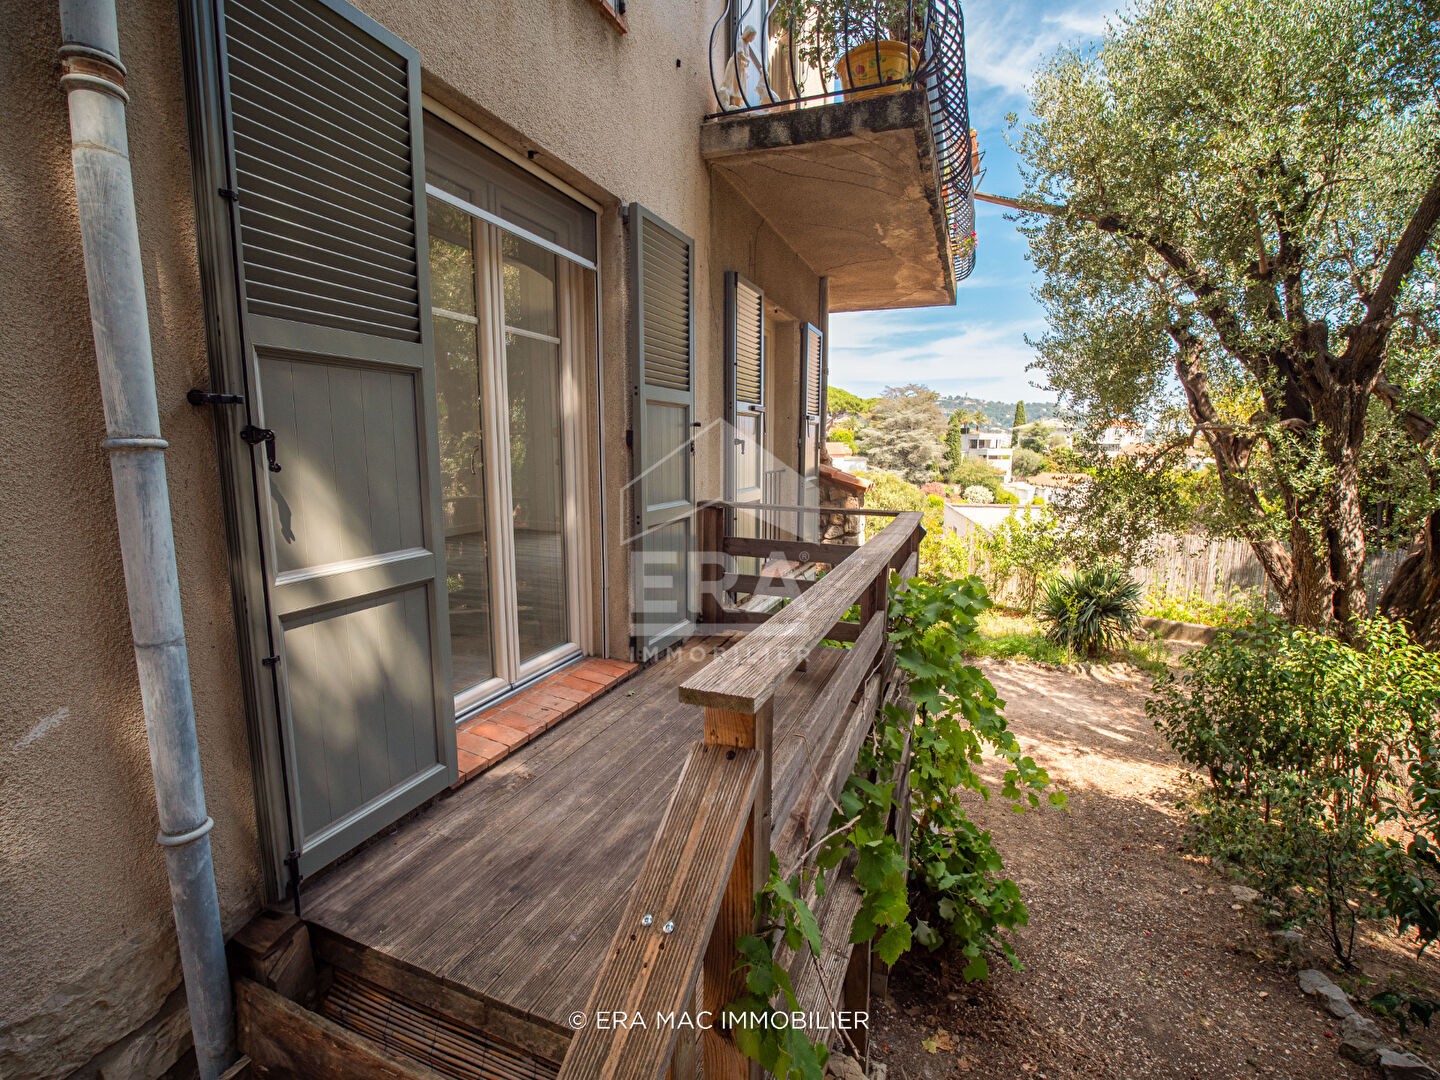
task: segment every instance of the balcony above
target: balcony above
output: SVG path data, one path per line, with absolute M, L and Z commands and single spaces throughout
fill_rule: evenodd
M 946 234 L 946 220 L 938 186 L 934 147 L 923 90 L 910 89 L 880 97 L 830 103 L 786 111 L 748 113 L 708 120 L 702 128 L 701 152 L 817 274 L 828 276 L 831 311 L 865 310 L 954 304 L 957 287 Z
M 806 44 L 814 34 L 781 19 L 790 6 L 764 0 L 731 0 L 712 38 L 712 81 L 721 110 L 704 119 L 700 152 L 817 274 L 828 276 L 831 311 L 873 310 L 954 304 L 957 286 L 974 266 L 973 164 L 964 68 L 963 28 L 956 0 L 887 0 L 893 10 L 889 20 L 849 34 L 843 43 L 850 51 L 831 62 L 848 92 L 806 62 Z M 902 59 L 881 62 L 882 50 Z M 863 68 L 873 58 L 869 83 Z

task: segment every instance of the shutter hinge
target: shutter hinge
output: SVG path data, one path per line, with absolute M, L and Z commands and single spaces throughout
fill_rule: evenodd
M 280 655 L 272 655 L 262 658 L 261 661 L 262 665 L 271 668 L 277 667 L 281 659 Z
M 238 203 L 241 194 L 236 190 L 228 187 L 221 187 L 216 190 L 221 197 L 233 203 Z
M 625 444 L 628 449 L 633 449 L 633 436 L 634 434 L 633 429 L 627 429 L 625 433 Z

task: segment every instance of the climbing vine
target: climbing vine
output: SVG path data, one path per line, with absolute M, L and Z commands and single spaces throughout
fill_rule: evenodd
M 1021 751 L 1002 714 L 1003 703 L 988 680 L 964 656 L 976 637 L 976 618 L 991 604 L 978 578 L 902 581 L 892 574 L 888 615 L 897 668 L 909 680 L 906 697 L 914 709 L 885 702 L 836 807 L 813 869 L 783 873 L 772 857 L 772 873 L 757 897 L 757 933 L 738 942 L 747 989 L 731 1011 L 746 1016 L 764 1016 L 798 1008 L 788 972 L 775 958 L 778 947 L 820 956 L 821 930 L 804 897 L 812 885 L 820 892 L 824 873 L 848 861 L 862 897 L 849 940 L 873 943 L 874 952 L 888 967 L 917 944 L 934 951 L 948 944 L 965 958 L 964 979 L 983 979 L 990 973 L 987 954 L 997 951 L 1018 969 L 1019 963 L 1003 934 L 1028 920 L 1017 884 L 1003 876 L 1003 864 L 989 834 L 970 820 L 957 796 L 966 789 L 988 800 L 991 790 L 978 771 L 988 752 L 1005 764 L 998 792 L 1017 812 L 1040 805 L 1042 798 L 1063 807 L 1066 796 L 1052 788 L 1047 772 Z M 781 1080 L 821 1080 L 828 1051 L 804 1032 L 780 1023 L 741 1023 L 732 1028 L 738 1048 Z M 899 836 L 899 818 L 906 813 L 898 779 L 909 773 L 908 856 Z

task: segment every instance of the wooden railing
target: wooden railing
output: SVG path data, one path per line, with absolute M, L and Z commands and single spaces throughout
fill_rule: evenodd
M 744 989 L 737 969 L 736 941 L 753 930 L 755 894 L 768 877 L 772 849 L 784 865 L 801 856 L 824 823 L 874 717 L 884 647 L 890 571 L 914 576 L 922 532 L 919 513 L 901 513 L 866 544 L 856 547 L 725 536 L 725 504 L 702 506 L 698 532 L 702 552 L 831 563 L 830 571 L 777 612 L 735 612 L 724 604 L 725 586 L 735 581 L 719 560 L 709 559 L 701 620 L 714 626 L 742 613 L 746 634 L 678 688 L 681 701 L 701 706 L 703 741 L 694 746 L 657 832 L 587 1007 L 590 1023 L 575 1035 L 561 1070 L 560 1078 L 655 1078 L 694 1074 L 689 1046 L 676 1046 L 682 1026 L 656 1022 L 657 1015 L 686 1013 L 698 1001 L 712 1024 L 700 1024 L 704 1076 L 709 1080 L 749 1078 L 751 1067 L 719 1025 L 722 1012 Z M 774 748 L 776 696 L 788 680 L 826 639 L 852 642 L 802 716 L 785 716 L 786 730 L 807 740 L 807 756 L 791 754 L 777 772 Z M 597 1015 L 643 1015 L 646 1026 L 596 1024 Z M 861 610 L 858 624 L 842 619 L 857 602 Z M 785 505 L 785 511 L 822 512 Z

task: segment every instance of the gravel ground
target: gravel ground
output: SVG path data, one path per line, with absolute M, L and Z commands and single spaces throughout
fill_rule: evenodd
M 1047 808 L 1017 816 L 994 801 L 971 810 L 993 833 L 1010 875 L 1021 884 L 1031 921 L 1013 937 L 1024 971 L 995 967 L 989 981 L 969 985 L 934 956 L 903 961 L 891 977 L 892 1001 L 877 1003 L 871 1055 L 889 1067 L 890 1080 L 939 1080 L 946 1077 L 1036 1077 L 1189 1078 L 1276 1077 L 1317 1078 L 1374 1076 L 1372 1071 L 1342 1060 L 1335 1050 L 1338 1027 L 1298 992 L 1293 974 L 1277 961 L 1269 938 L 1254 911 L 1236 905 L 1227 883 L 1208 865 L 1185 854 L 1182 771 L 1144 714 L 1144 676 L 1126 680 L 1054 671 L 1029 664 L 997 662 L 982 665 L 1007 704 L 1006 716 L 1023 745 L 1071 797 L 1068 811 Z

